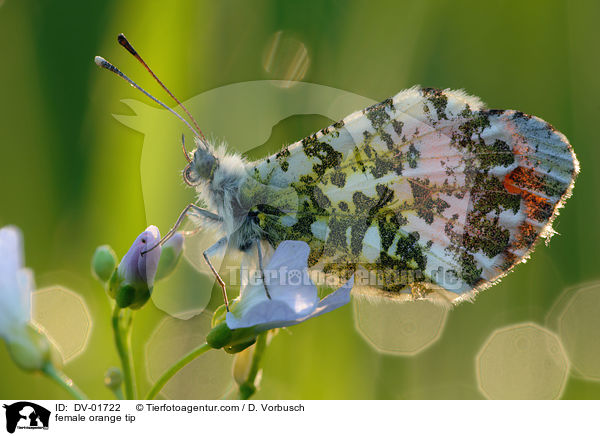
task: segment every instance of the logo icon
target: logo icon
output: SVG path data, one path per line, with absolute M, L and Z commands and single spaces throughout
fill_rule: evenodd
M 31 402 L 22 401 L 7 405 L 2 405 L 6 410 L 6 428 L 9 433 L 14 433 L 16 428 L 23 429 L 48 429 L 50 416 L 51 412 L 43 407 Z

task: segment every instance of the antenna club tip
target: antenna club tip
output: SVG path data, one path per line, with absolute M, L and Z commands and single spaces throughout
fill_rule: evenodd
M 119 44 L 125 48 L 127 50 L 133 55 L 137 57 L 138 56 L 137 52 L 133 47 L 129 41 L 127 39 L 123 33 L 120 33 L 117 38 Z
M 119 75 L 121 75 L 120 71 L 109 62 L 102 57 L 97 55 L 94 59 L 95 63 L 100 67 L 104 69 L 106 69 L 115 73 Z

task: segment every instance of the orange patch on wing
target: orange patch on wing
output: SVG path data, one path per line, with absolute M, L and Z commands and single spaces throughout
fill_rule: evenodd
M 554 206 L 547 199 L 534 192 L 542 192 L 544 187 L 544 180 L 536 174 L 535 170 L 531 168 L 518 167 L 505 176 L 503 184 L 508 193 L 521 195 L 526 205 L 526 213 L 528 217 L 540 221 L 545 221 L 539 218 L 550 205 L 551 209 Z

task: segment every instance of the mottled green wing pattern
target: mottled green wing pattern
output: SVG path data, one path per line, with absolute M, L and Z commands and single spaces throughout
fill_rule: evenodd
M 551 234 L 551 224 L 565 198 L 569 196 L 578 170 L 578 162 L 566 138 L 543 120 L 514 111 L 485 110 L 479 100 L 457 91 L 411 88 L 379 104 L 350 115 L 343 120 L 306 138 L 251 166 L 250 191 L 257 193 L 256 185 L 263 187 L 259 202 L 255 201 L 252 208 L 266 239 L 274 246 L 286 239 L 306 241 L 311 246 L 310 265 L 343 281 L 355 272 L 356 293 L 397 298 L 439 298 L 455 302 L 472 297 L 477 291 L 490 285 L 527 257 L 536 241 Z

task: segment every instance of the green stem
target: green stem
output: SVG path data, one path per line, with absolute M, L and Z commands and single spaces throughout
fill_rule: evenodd
M 146 397 L 147 400 L 155 399 L 156 396 L 171 378 L 184 367 L 198 357 L 213 348 L 206 343 L 196 348 L 179 360 L 166 371 L 151 388 Z
M 256 391 L 255 380 L 260 368 L 260 364 L 265 350 L 267 346 L 267 338 L 268 332 L 264 332 L 258 336 L 255 345 L 250 370 L 246 381 L 240 388 L 239 395 L 239 399 L 246 400 L 250 398 Z
M 120 387 L 113 390 L 112 391 L 115 396 L 118 400 L 123 400 L 124 398 L 122 389 Z
M 43 369 L 43 373 L 53 380 L 59 385 L 65 389 L 68 393 L 76 399 L 81 400 L 88 400 L 87 396 L 74 384 L 74 382 L 61 371 L 56 368 L 52 363 L 48 363 Z
M 126 399 L 136 399 L 135 379 L 130 348 L 131 316 L 125 320 L 125 325 L 121 326 L 121 308 L 116 304 L 112 316 L 112 324 L 115 342 L 122 366 Z

